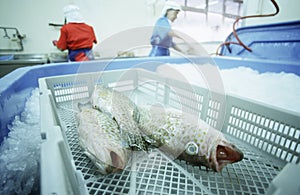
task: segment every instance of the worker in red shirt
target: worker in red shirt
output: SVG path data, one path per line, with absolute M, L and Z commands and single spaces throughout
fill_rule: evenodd
M 56 47 L 62 51 L 68 49 L 68 61 L 86 61 L 93 60 L 94 56 L 92 51 L 93 43 L 97 43 L 96 37 L 93 28 L 85 23 L 84 22 L 83 18 L 79 12 L 79 8 L 75 5 L 69 5 L 63 8 L 67 24 L 64 25 L 60 30 L 60 36 L 58 41 L 53 41 L 53 43 Z

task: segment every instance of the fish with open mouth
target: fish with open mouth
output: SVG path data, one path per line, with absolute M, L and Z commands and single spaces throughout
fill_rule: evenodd
M 116 121 L 120 130 L 121 136 L 122 137 L 124 146 L 132 149 L 137 150 L 148 151 L 148 147 L 146 142 L 143 137 L 140 131 L 136 120 L 138 113 L 137 107 L 131 99 L 122 93 L 112 89 L 100 84 L 95 86 L 93 93 L 91 97 L 91 101 L 93 108 L 97 109 L 107 114 Z
M 79 142 L 83 149 L 85 154 L 89 157 L 98 169 L 102 174 L 107 174 L 116 172 L 124 169 L 128 164 L 130 157 L 131 151 L 127 149 L 122 146 L 122 141 L 117 123 L 111 118 L 107 114 L 103 113 L 98 110 L 91 108 L 82 108 L 78 114 L 77 112 L 78 130 Z
M 159 147 L 160 150 L 174 158 L 182 159 L 193 165 L 202 165 L 212 169 L 217 172 L 221 172 L 226 165 L 240 161 L 243 159 L 243 153 L 233 144 L 226 140 L 223 134 L 219 131 L 213 128 L 205 122 L 190 114 L 184 113 L 172 108 L 166 108 L 155 106 L 141 106 L 139 109 L 139 114 L 138 123 L 140 128 L 147 136 L 155 147 Z
M 149 146 L 157 147 L 166 154 L 178 159 L 182 159 L 191 164 L 199 166 L 202 165 L 212 169 L 217 172 L 221 172 L 226 165 L 243 160 L 243 153 L 233 144 L 228 141 L 221 132 L 212 127 L 205 122 L 190 114 L 171 108 L 166 109 L 161 107 L 138 106 L 128 97 L 122 93 L 101 85 L 96 85 L 91 98 L 93 108 L 97 109 L 104 113 L 116 122 L 119 130 L 122 143 L 126 142 L 125 147 L 129 149 L 135 149 L 147 151 Z

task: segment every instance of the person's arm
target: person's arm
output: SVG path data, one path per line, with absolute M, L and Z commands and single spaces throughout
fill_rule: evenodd
M 58 41 L 56 42 L 56 46 L 59 50 L 64 51 L 66 48 L 67 50 L 67 37 L 65 29 L 62 27 L 60 31 L 60 37 Z
M 184 41 L 185 41 L 182 37 L 177 34 L 172 30 L 171 29 L 168 33 L 169 36 L 175 37 Z
M 172 30 L 170 30 L 168 34 L 168 35 L 182 40 L 187 44 L 189 45 L 189 43 L 183 38 L 179 35 L 177 34 Z M 182 50 L 173 42 L 172 48 L 179 52 L 184 53 L 184 51 Z
M 179 52 L 184 53 L 178 46 L 174 43 L 172 47 L 174 49 Z
M 186 40 L 182 37 L 172 30 L 169 32 L 169 36 L 171 36 L 179 39 L 183 41 L 184 41 L 184 42 L 188 47 L 189 48 L 185 51 L 182 50 L 173 42 L 172 48 L 182 53 L 186 53 L 187 54 L 191 52 L 189 51 L 194 51 L 194 47 Z
M 97 40 L 93 27 L 91 27 L 92 34 L 93 38 L 93 43 L 97 44 Z

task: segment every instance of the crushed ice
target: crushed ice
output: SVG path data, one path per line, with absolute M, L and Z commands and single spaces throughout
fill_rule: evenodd
M 300 95 L 300 77 L 293 73 L 280 72 L 280 73 L 269 72 L 261 73 L 248 67 L 241 67 L 243 66 L 229 69 L 223 69 L 219 70 L 221 79 L 219 84 L 225 85 L 224 86 L 225 93 L 228 93 L 255 100 L 277 108 L 280 108 L 289 111 L 300 113 L 300 103 L 299 99 Z M 185 64 L 167 64 L 160 66 L 157 72 L 162 75 L 178 79 L 180 77 L 174 71 L 181 74 L 184 81 L 196 85 L 203 87 L 208 87 L 206 81 L 201 72 L 191 63 Z M 209 64 L 201 66 L 210 66 Z
M 40 134 L 40 119 L 39 96 L 39 89 L 34 89 L 31 95 L 26 102 L 24 110 L 19 116 L 16 116 L 11 125 L 7 126 L 10 132 L 1 144 L 0 151 L 0 194 L 28 194 L 40 191 L 39 190 L 39 179 L 40 145 L 41 141 Z

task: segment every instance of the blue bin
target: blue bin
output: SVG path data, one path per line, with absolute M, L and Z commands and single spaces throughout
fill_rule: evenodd
M 228 174 L 222 176 L 197 168 L 188 168 L 191 174 L 177 164 L 168 163 L 169 168 L 158 172 L 167 175 L 160 178 L 169 178 L 170 170 L 174 171 L 174 181 L 181 182 L 180 187 L 176 185 L 165 185 L 166 189 L 173 189 L 172 193 L 176 193 L 179 188 L 192 191 L 211 192 L 216 192 L 205 186 L 206 181 L 200 182 L 203 178 L 216 184 L 218 189 L 226 190 L 228 181 L 231 189 L 247 180 L 253 175 L 260 180 L 253 179 L 246 186 L 248 191 L 263 193 L 269 183 L 287 162 L 299 162 L 298 148 L 299 144 L 298 136 L 300 132 L 299 115 L 282 111 L 231 96 L 226 96 L 226 108 L 231 108 L 224 112 L 227 123 L 227 133 L 239 139 L 239 143 L 245 143 L 252 150 L 242 164 L 233 169 L 229 168 Z M 33 89 L 37 87 L 39 78 L 66 75 L 72 76 L 71 74 L 125 69 L 132 68 L 143 68 L 152 71 L 162 64 L 167 63 L 173 63 L 180 64 L 187 63 L 204 64 L 208 63 L 215 64 L 221 69 L 225 69 L 242 66 L 250 67 L 261 73 L 266 72 L 281 72 L 294 73 L 300 76 L 300 61 L 282 61 L 255 59 L 248 59 L 226 56 L 209 58 L 199 57 L 184 58 L 178 57 L 135 58 L 108 60 L 99 61 L 49 64 L 20 68 L 0 79 L 0 124 L 1 128 L 0 137 L 0 144 L 8 134 L 7 125 L 11 123 L 15 116 L 22 112 L 27 98 Z M 67 190 L 71 187 L 73 191 L 81 193 L 88 181 L 94 178 L 89 176 L 85 182 L 83 175 L 84 169 L 76 169 L 64 144 L 45 132 L 41 134 L 43 144 L 41 168 L 42 188 L 48 185 L 49 189 L 44 188 L 42 192 L 55 192 Z M 133 189 L 121 183 L 125 180 L 137 188 L 139 183 L 145 182 L 140 189 L 144 190 L 147 186 L 151 191 L 157 183 L 153 185 L 148 182 L 152 177 L 147 176 L 135 185 L 134 180 L 139 178 L 137 173 L 124 175 L 112 175 L 99 180 L 99 188 L 109 191 L 120 190 L 128 191 Z M 209 107 L 208 98 L 204 98 L 206 110 L 214 112 L 218 109 Z M 278 140 L 282 137 L 288 127 L 291 133 L 287 133 L 286 143 Z M 49 129 L 59 133 L 57 124 L 46 125 Z M 267 155 L 262 157 L 255 154 L 258 149 L 263 150 Z M 254 127 L 250 134 L 244 126 L 248 123 Z M 220 117 L 222 114 L 210 115 L 207 111 L 206 116 L 214 121 L 213 115 Z M 47 107 L 43 107 L 45 115 L 49 110 L 50 100 Z M 179 174 L 182 179 L 182 175 L 189 176 L 182 180 L 177 180 Z M 237 180 L 236 176 L 245 176 L 242 181 Z M 48 94 L 41 91 L 41 97 L 45 98 Z M 58 182 L 61 189 L 53 188 Z M 263 130 L 263 124 L 267 124 L 267 130 Z M 234 179 L 223 179 L 230 175 Z M 271 134 L 269 137 L 259 131 Z M 57 173 L 64 176 L 57 179 Z M 254 120 L 252 116 L 256 116 L 260 120 Z M 256 185 L 265 182 L 256 189 Z M 154 174 L 153 178 L 159 178 L 151 170 Z M 61 181 L 71 181 L 66 184 Z M 273 117 L 268 118 L 271 112 Z M 51 173 L 58 172 L 49 175 L 49 169 Z M 135 179 L 131 180 L 131 174 Z M 187 188 L 187 184 L 193 187 Z M 184 167 L 189 166 L 184 163 Z M 56 156 L 62 157 L 57 159 Z M 278 123 L 278 131 L 276 125 Z M 229 182 L 236 182 L 235 184 Z
M 221 48 L 221 55 L 226 56 L 237 57 L 251 59 L 260 59 L 276 61 L 287 61 L 287 63 L 292 62 L 300 61 L 300 20 L 296 21 L 286 22 L 263 25 L 250 26 L 238 28 L 236 32 L 240 40 L 247 46 L 253 50 L 251 52 L 239 45 L 234 44 L 226 45 Z M 225 42 L 237 42 L 237 41 L 233 33 L 232 33 L 226 38 Z
M 221 69 L 225 69 L 242 66 L 249 67 L 258 71 L 261 73 L 266 72 L 281 72 L 294 73 L 300 76 L 300 60 L 292 62 L 255 59 L 247 59 L 232 57 L 215 57 L 211 58 L 193 57 L 188 58 L 178 57 L 158 57 L 154 58 L 133 58 L 109 60 L 94 61 L 81 63 L 76 62 L 72 63 L 59 63 L 42 65 L 20 68 L 0 79 L 0 114 L 0 125 L 1 129 L 0 136 L 0 144 L 8 133 L 7 125 L 11 123 L 14 117 L 23 111 L 26 99 L 28 98 L 32 89 L 38 87 L 38 79 L 42 77 L 56 76 L 59 75 L 74 74 L 80 72 L 92 72 L 106 70 L 126 69 L 132 67 L 141 67 L 150 70 L 154 70 L 159 65 L 163 63 L 175 63 L 179 64 L 184 63 L 193 63 L 197 64 L 214 63 Z
M 0 56 L 0 61 L 5 61 L 12 60 L 14 57 L 14 55 L 2 55 L 4 56 Z
M 8 134 L 7 125 L 11 123 L 14 117 L 23 111 L 26 99 L 30 96 L 31 89 L 38 87 L 38 78 L 45 77 L 79 73 L 100 71 L 105 70 L 125 69 L 138 66 L 150 70 L 154 70 L 160 63 L 186 63 L 194 61 L 194 63 L 211 62 L 211 59 L 205 58 L 194 58 L 190 59 L 184 58 L 178 58 L 161 57 L 157 58 L 132 58 L 109 60 L 93 61 L 81 63 L 80 62 L 68 63 L 59 63 L 40 65 L 19 68 L 0 79 L 0 119 L 0 125 L 1 129 L 0 136 L 0 144 Z

